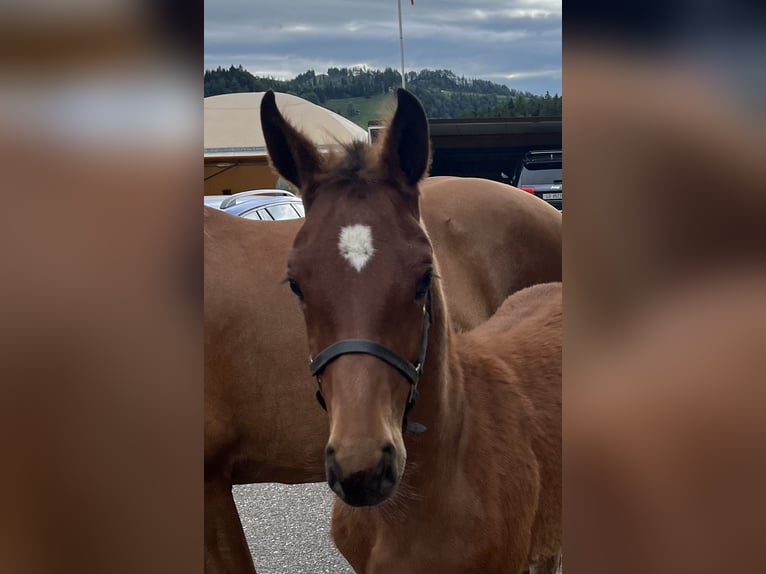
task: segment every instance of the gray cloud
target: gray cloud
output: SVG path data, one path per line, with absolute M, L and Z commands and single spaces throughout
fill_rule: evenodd
M 281 1 L 209 0 L 206 4 L 205 27 L 205 68 L 243 64 L 253 74 L 288 78 L 311 68 L 320 73 L 333 66 L 365 65 L 372 68 L 399 67 L 399 44 L 396 0 L 303 0 Z M 402 0 L 406 70 L 449 69 L 461 76 L 489 79 L 518 89 L 541 93 L 561 93 L 561 0 L 415 0 L 415 7 L 407 0 Z

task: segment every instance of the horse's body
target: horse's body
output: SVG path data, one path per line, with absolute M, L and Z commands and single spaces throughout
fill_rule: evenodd
M 332 533 L 335 543 L 357 572 L 416 574 L 518 572 L 537 562 L 537 573 L 556 571 L 561 543 L 561 289 L 558 283 L 533 286 L 509 297 L 494 317 L 471 332 L 446 336 L 443 361 L 450 371 L 423 380 L 418 415 L 430 431 L 407 439 L 408 466 L 397 498 L 380 507 L 359 509 L 335 502 Z M 448 409 L 459 413 L 448 425 L 436 421 Z M 443 406 L 429 401 L 435 386 L 441 387 Z M 433 419 L 420 415 L 421 408 L 434 411 Z
M 498 308 L 507 296 L 530 285 L 561 279 L 561 215 L 548 204 L 504 184 L 483 179 L 441 176 L 424 179 L 420 186 L 422 216 L 440 263 L 440 270 L 451 307 L 451 322 L 459 330 L 467 330 L 487 320 Z
M 327 417 L 315 401 L 307 365 L 308 349 L 301 311 L 284 283 L 286 257 L 302 221 L 253 222 L 205 208 L 205 399 L 206 559 L 209 572 L 244 571 L 250 558 L 231 494 L 231 484 L 262 482 L 303 483 L 325 480 L 323 450 L 328 438 Z M 526 193 L 492 181 L 462 178 L 434 178 L 423 183 L 423 215 L 441 262 L 441 275 L 452 309 L 453 326 L 466 330 L 486 320 L 509 294 L 532 284 L 561 279 L 561 216 L 557 211 Z M 524 247 L 529 240 L 534 248 Z
M 561 286 L 539 285 L 510 298 L 490 322 L 468 333 L 455 333 L 441 277 L 443 272 L 421 218 L 419 183 L 427 169 L 430 154 L 426 116 L 415 98 L 400 89 L 397 109 L 381 147 L 347 146 L 344 154 L 322 158 L 308 141 L 282 118 L 271 94 L 263 97 L 261 117 L 270 157 L 282 176 L 301 189 L 307 215 L 287 259 L 287 279 L 303 310 L 312 365 L 328 410 L 330 430 L 324 460 L 328 485 L 338 495 L 333 514 L 332 539 L 358 573 L 519 573 L 536 564 L 545 573 L 555 571 L 561 547 Z M 426 426 L 424 434 L 402 434 Z

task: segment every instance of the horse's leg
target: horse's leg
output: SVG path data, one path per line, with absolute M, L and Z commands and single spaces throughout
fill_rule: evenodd
M 256 574 L 256 572 L 232 494 L 231 485 L 228 481 L 217 478 L 205 480 L 204 518 L 205 526 L 205 574 Z

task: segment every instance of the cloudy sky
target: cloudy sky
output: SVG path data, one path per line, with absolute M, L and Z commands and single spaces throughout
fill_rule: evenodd
M 400 67 L 397 0 L 205 0 L 205 69 L 240 64 L 254 75 L 269 75 L 285 80 L 309 69 L 324 73 L 330 67 L 365 65 L 371 68 Z M 413 0 L 402 0 L 406 70 L 449 69 L 459 75 L 490 80 L 533 93 L 561 93 L 561 0 Z

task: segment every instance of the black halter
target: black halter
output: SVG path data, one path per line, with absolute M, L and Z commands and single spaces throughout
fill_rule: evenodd
M 416 364 L 412 363 L 394 351 L 376 342 L 365 339 L 348 339 L 335 342 L 324 349 L 315 357 L 310 357 L 310 372 L 316 379 L 316 398 L 322 408 L 326 411 L 327 407 L 321 391 L 321 374 L 325 367 L 332 361 L 345 354 L 365 354 L 372 355 L 384 361 L 399 370 L 407 379 L 411 386 L 405 411 L 402 428 L 404 432 L 422 432 L 427 429 L 421 424 L 408 422 L 407 415 L 414 405 L 418 397 L 417 387 L 426 355 L 428 340 L 428 333 L 430 326 L 430 293 L 428 293 L 426 302 L 423 308 L 423 318 L 420 350 Z

